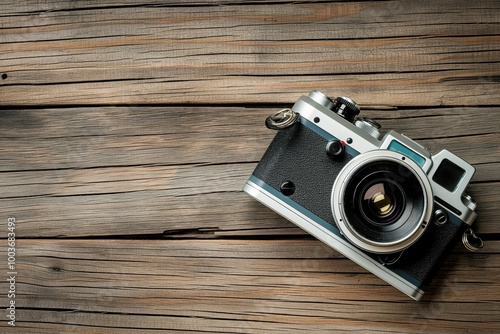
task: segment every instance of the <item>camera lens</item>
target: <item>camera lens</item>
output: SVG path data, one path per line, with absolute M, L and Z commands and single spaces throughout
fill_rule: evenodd
M 366 156 L 351 160 L 339 174 L 332 191 L 332 209 L 340 230 L 349 240 L 361 248 L 376 253 L 389 253 L 399 251 L 406 248 L 419 238 L 425 228 L 432 211 L 428 204 L 432 199 L 432 190 L 424 172 L 418 172 L 395 153 L 383 153 L 388 156 L 377 156 L 376 152 Z
M 423 190 L 417 179 L 406 167 L 395 162 L 382 160 L 370 163 L 357 170 L 346 185 L 344 195 L 344 211 L 351 228 L 361 236 L 371 241 L 385 243 L 395 242 L 406 236 L 415 228 L 415 224 L 419 224 L 419 218 L 422 214 L 424 202 Z

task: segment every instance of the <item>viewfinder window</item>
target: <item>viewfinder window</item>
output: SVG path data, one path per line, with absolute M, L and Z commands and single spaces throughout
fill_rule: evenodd
M 451 192 L 455 191 L 458 185 L 465 174 L 465 170 L 455 164 L 448 159 L 444 159 L 436 171 L 433 177 L 433 181 L 434 181 L 446 189 Z

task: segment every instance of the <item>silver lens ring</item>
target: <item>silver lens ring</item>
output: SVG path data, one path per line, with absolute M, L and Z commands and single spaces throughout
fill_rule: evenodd
M 353 244 L 359 248 L 372 253 L 385 254 L 398 252 L 407 248 L 417 241 L 424 233 L 432 216 L 433 204 L 433 194 L 431 186 L 426 174 L 415 162 L 408 157 L 400 153 L 387 150 L 374 150 L 356 156 L 346 164 L 338 175 L 332 188 L 331 201 L 332 213 L 341 233 Z M 397 238 L 389 240 L 374 240 L 378 238 L 369 238 L 349 218 L 350 214 L 346 213 L 346 191 L 356 186 L 351 181 L 355 182 L 358 174 L 362 174 L 364 170 L 377 163 L 381 165 L 385 163 L 389 165 L 397 165 L 409 175 L 396 176 L 396 180 L 386 179 L 390 182 L 397 183 L 397 178 L 404 179 L 408 177 L 415 181 L 422 193 L 420 200 L 421 209 L 413 208 L 412 215 L 406 212 L 397 217 L 406 219 L 397 228 L 406 232 Z M 386 207 L 381 207 L 382 214 L 374 218 L 382 217 Z

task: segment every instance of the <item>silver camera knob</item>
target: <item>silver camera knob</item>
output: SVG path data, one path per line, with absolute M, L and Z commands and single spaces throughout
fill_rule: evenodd
M 311 99 L 329 109 L 332 109 L 334 102 L 326 95 L 319 91 L 315 90 L 312 90 L 308 95 Z
M 355 118 L 360 112 L 359 106 L 354 101 L 347 97 L 338 97 L 333 100 L 326 95 L 319 91 L 313 90 L 307 95 L 311 99 L 336 113 L 350 122 L 353 123 Z
M 355 124 L 358 128 L 362 129 L 375 138 L 378 139 L 380 135 L 379 129 L 382 128 L 380 124 L 374 120 L 370 118 L 357 118 L 355 122 Z
M 473 211 L 476 209 L 477 205 L 477 203 L 473 200 L 471 196 L 465 193 L 462 196 L 462 201 L 464 205 L 472 211 Z

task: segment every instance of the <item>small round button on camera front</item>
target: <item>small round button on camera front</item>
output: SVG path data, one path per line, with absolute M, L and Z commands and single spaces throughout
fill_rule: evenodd
M 438 226 L 442 226 L 447 223 L 448 219 L 447 213 L 444 211 L 440 209 L 437 209 L 434 213 L 434 223 Z
M 326 146 L 326 152 L 329 157 L 335 159 L 337 159 L 343 156 L 344 152 L 345 151 L 344 146 L 341 141 L 337 139 L 333 139 L 328 142 Z
M 293 195 L 295 191 L 295 184 L 291 181 L 286 181 L 281 184 L 280 189 L 281 193 L 287 197 Z

